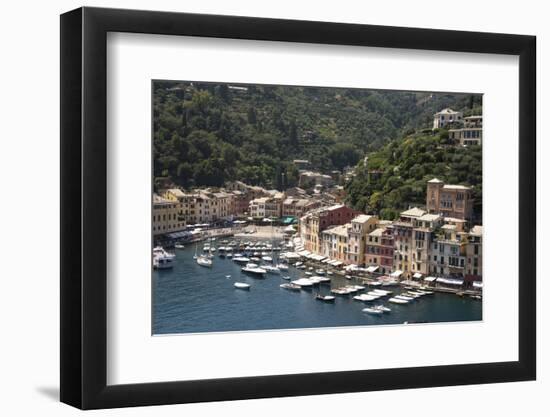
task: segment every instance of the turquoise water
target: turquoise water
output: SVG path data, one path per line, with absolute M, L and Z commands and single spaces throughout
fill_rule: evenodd
M 334 303 L 324 303 L 313 298 L 316 293 L 329 294 L 331 286 L 324 284 L 309 291 L 294 292 L 282 289 L 278 286 L 285 281 L 281 275 L 289 275 L 294 279 L 304 276 L 303 272 L 292 267 L 280 275 L 267 274 L 265 279 L 258 279 L 241 272 L 240 267 L 229 258 L 221 258 L 216 253 L 212 269 L 199 266 L 193 258 L 195 250 L 193 245 L 177 251 L 176 264 L 172 270 L 153 271 L 153 334 L 162 334 L 307 328 L 353 326 L 360 325 L 401 324 L 405 322 L 446 322 L 482 320 L 482 301 L 441 293 L 423 297 L 406 305 L 396 305 L 379 299 L 373 303 L 365 303 L 353 300 L 352 296 L 345 297 L 337 296 Z M 384 304 L 392 309 L 391 313 L 379 316 L 365 315 L 361 310 L 371 304 Z M 337 287 L 356 282 L 333 276 L 331 285 Z M 250 283 L 250 291 L 237 290 L 232 286 L 236 281 Z M 401 289 L 392 287 L 393 293 L 399 293 Z

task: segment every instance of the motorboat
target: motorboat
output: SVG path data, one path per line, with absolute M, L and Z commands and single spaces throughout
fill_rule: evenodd
M 243 272 L 251 274 L 256 276 L 260 276 L 262 277 L 268 272 L 263 268 L 259 267 L 257 264 L 251 263 L 247 263 L 246 266 L 241 269 Z
M 233 284 L 235 288 L 245 290 L 250 290 L 251 285 L 247 283 L 240 282 L 236 282 Z
M 176 255 L 169 253 L 161 246 L 158 246 L 153 249 L 153 269 L 169 269 L 173 267 L 175 262 Z
M 314 282 L 311 280 L 307 278 L 300 278 L 300 279 L 292 281 L 292 284 L 298 285 L 302 288 L 310 288 L 313 286 Z
M 390 308 L 383 305 L 379 305 L 377 306 L 373 307 L 385 313 L 387 313 L 391 312 L 391 310 Z
M 275 266 L 281 271 L 287 271 L 289 269 L 288 265 L 281 263 L 279 263 Z
M 369 295 L 365 294 L 360 294 L 362 295 L 357 295 L 352 298 L 357 301 L 368 302 L 377 300 L 379 297 Z
M 265 269 L 268 273 L 279 274 L 281 273 L 280 269 L 275 266 L 271 265 L 260 265 L 261 268 Z
M 371 292 L 384 296 L 391 295 L 392 293 L 392 291 L 377 289 L 375 289 L 371 291 Z
M 299 291 L 301 288 L 301 286 L 297 284 L 291 283 L 284 283 L 280 285 L 280 288 L 293 291 Z
M 393 298 L 396 298 L 404 300 L 409 301 L 409 302 L 414 300 L 416 298 L 410 297 L 403 295 L 399 294 L 401 295 L 397 295 Z
M 318 269 L 314 272 L 317 272 L 315 273 L 319 275 L 323 275 L 325 274 L 325 270 L 321 269 Z
M 153 257 L 155 257 L 161 255 L 166 258 L 172 258 L 172 259 L 176 257 L 176 255 L 172 253 L 167 252 L 162 246 L 157 246 L 153 248 Z
M 322 276 L 313 276 L 309 278 L 312 279 L 314 279 L 320 283 L 325 284 L 330 284 L 331 280 L 330 278 Z
M 282 279 L 286 280 L 290 280 L 290 276 L 282 276 Z
M 331 293 L 337 295 L 347 296 L 350 295 L 350 291 L 348 289 L 344 288 L 334 288 L 336 289 L 331 289 Z
M 241 255 L 239 256 L 235 255 L 232 260 L 235 262 L 239 263 L 243 263 L 245 264 L 251 261 L 250 260 L 250 259 Z
M 185 247 L 184 245 L 180 243 L 176 243 L 175 246 L 176 249 L 184 249 Z
M 313 276 L 313 273 L 309 271 L 306 271 L 304 274 L 307 276 Z
M 367 285 L 374 286 L 381 286 L 382 284 L 382 282 L 378 281 L 372 281 Z
M 196 261 L 198 265 L 205 267 L 212 267 L 213 263 L 213 262 L 209 257 L 205 256 L 199 256 Z
M 327 271 L 327 275 L 333 275 L 333 272 L 331 271 Z
M 164 257 L 163 255 L 159 255 L 153 258 L 153 268 L 156 269 L 168 269 L 173 268 L 174 262 L 174 258 Z
M 366 308 L 362 309 L 363 312 L 368 314 L 375 315 L 382 315 L 383 313 L 383 311 L 379 309 L 375 308 Z
M 391 298 L 387 301 L 396 304 L 407 304 L 410 302 L 408 301 L 400 298 L 394 297 Z
M 320 301 L 329 302 L 334 302 L 335 300 L 335 296 L 327 295 L 323 295 L 317 294 L 314 298 Z

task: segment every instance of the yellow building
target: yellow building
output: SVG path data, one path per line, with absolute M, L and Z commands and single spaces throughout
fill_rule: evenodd
M 367 237 L 369 233 L 376 229 L 379 217 L 363 214 L 352 219 L 348 232 L 348 263 L 358 265 L 364 265 L 366 262 L 365 255 L 366 253 Z
M 185 221 L 179 214 L 180 207 L 178 201 L 172 201 L 154 194 L 153 197 L 152 220 L 153 232 L 153 236 L 169 233 L 182 230 L 185 226 Z

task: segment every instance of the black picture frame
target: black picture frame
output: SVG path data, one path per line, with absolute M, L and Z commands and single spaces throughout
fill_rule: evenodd
M 84 7 L 61 15 L 61 310 L 61 401 L 82 409 L 89 409 L 289 396 L 533 380 L 536 376 L 536 39 L 532 36 L 302 21 L 148 11 L 93 8 Z M 106 99 L 107 94 L 106 49 L 107 32 L 121 32 L 277 41 L 514 55 L 519 56 L 519 268 L 519 361 L 507 362 L 265 376 L 107 386 L 107 304 L 106 266 L 107 250 L 107 122 Z

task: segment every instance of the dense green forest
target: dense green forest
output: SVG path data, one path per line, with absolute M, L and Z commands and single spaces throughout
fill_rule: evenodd
M 480 106 L 480 96 L 462 94 L 422 93 L 356 89 L 203 83 L 155 81 L 153 85 L 154 174 L 156 183 L 166 181 L 185 187 L 200 186 L 221 186 L 225 181 L 239 179 L 251 184 L 281 189 L 296 185 L 299 173 L 292 163 L 292 159 L 309 159 L 313 168 L 325 172 L 354 165 L 369 152 L 376 151 L 389 142 L 419 128 L 431 126 L 434 113 L 446 107 L 465 111 L 466 116 Z
M 348 202 L 354 207 L 360 210 L 379 214 L 382 218 L 392 220 L 396 218 L 400 211 L 414 205 L 425 206 L 427 181 L 435 177 L 448 183 L 473 186 L 474 211 L 477 218 L 481 221 L 482 203 L 482 146 L 457 147 L 448 144 L 448 131 L 441 130 L 435 134 L 418 133 L 409 135 L 402 139 L 393 141 L 382 147 L 379 151 L 370 153 L 368 157 L 367 166 L 362 162 L 357 165 L 355 177 L 346 184 Z

